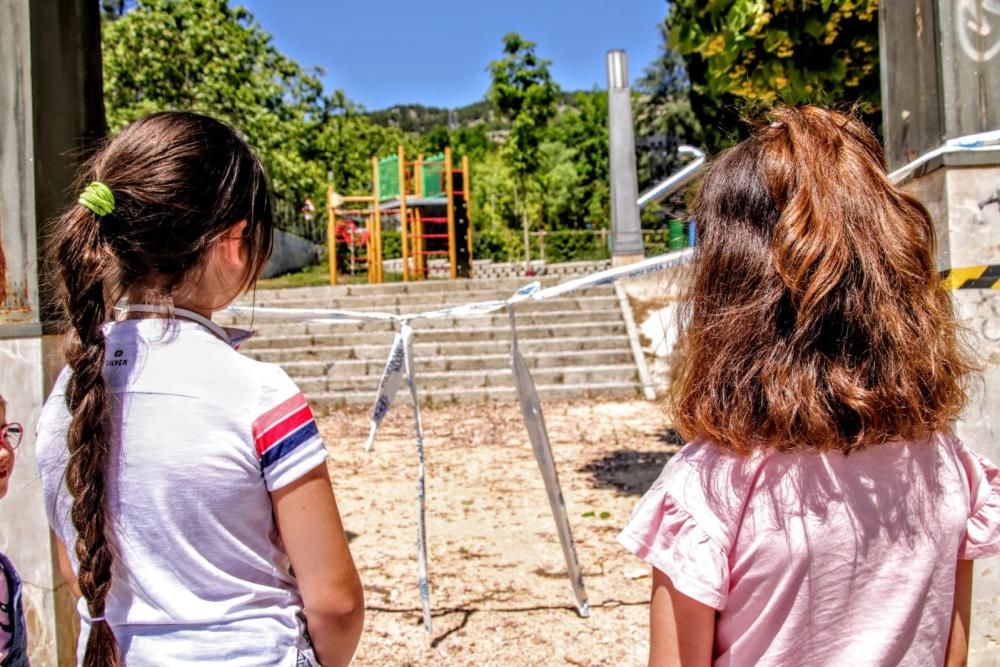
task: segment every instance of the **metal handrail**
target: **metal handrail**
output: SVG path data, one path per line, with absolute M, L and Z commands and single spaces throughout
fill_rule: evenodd
M 638 197 L 637 203 L 640 211 L 651 202 L 658 201 L 674 193 L 694 178 L 705 164 L 707 156 L 704 152 L 697 148 L 689 145 L 682 145 L 678 147 L 678 154 L 694 156 L 694 160 L 680 170 L 646 191 Z

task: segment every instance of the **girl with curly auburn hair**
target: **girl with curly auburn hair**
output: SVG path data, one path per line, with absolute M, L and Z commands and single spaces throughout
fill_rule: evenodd
M 674 456 L 639 505 L 618 540 L 654 567 L 649 665 L 920 665 L 961 663 L 966 658 L 972 560 L 1000 554 L 1000 469 L 961 444 L 950 428 L 965 404 L 963 384 L 974 369 L 935 266 L 935 226 L 924 206 L 889 183 L 879 142 L 859 120 L 847 115 L 808 106 L 773 110 L 747 140 L 722 154 L 707 171 L 694 207 L 699 235 L 690 293 L 681 320 L 681 362 L 674 381 L 673 419 L 690 443 Z

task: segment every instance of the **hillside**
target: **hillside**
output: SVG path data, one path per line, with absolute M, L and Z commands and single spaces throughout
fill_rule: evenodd
M 488 130 L 504 129 L 505 123 L 495 117 L 491 103 L 485 99 L 451 110 L 440 107 L 431 107 L 418 104 L 401 104 L 364 114 L 376 125 L 398 128 L 409 133 L 425 134 L 438 127 L 454 124 L 456 128 L 466 128 L 485 124 Z M 560 96 L 560 106 L 576 108 L 576 91 L 561 91 Z M 451 114 L 452 123 L 448 122 Z

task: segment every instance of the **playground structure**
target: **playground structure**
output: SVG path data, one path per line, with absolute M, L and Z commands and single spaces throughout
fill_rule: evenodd
M 335 192 L 330 185 L 327 196 L 328 244 L 330 263 L 330 285 L 338 282 L 337 254 L 340 243 L 349 249 L 349 266 L 352 274 L 364 265 L 369 283 L 380 283 L 385 281 L 384 230 L 395 227 L 400 231 L 402 277 L 403 281 L 428 279 L 437 270 L 452 278 L 472 278 L 472 241 L 470 173 L 468 156 L 462 156 L 459 168 L 454 167 L 451 147 L 446 147 L 442 153 L 428 157 L 421 155 L 411 162 L 406 159 L 404 148 L 400 146 L 395 155 L 383 158 L 372 157 L 372 193 L 367 195 L 346 196 Z M 447 263 L 433 262 L 434 258 L 446 258 Z

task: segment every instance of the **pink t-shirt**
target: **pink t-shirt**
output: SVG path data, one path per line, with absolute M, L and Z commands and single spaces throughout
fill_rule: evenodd
M 668 576 L 678 591 L 718 610 L 713 665 L 942 665 L 949 635 L 957 561 L 978 559 L 1000 554 L 1000 470 L 949 435 L 939 434 L 921 443 L 895 443 L 871 448 L 846 456 L 836 453 L 766 453 L 743 458 L 703 440 L 690 443 L 674 456 L 638 505 L 618 541 Z

